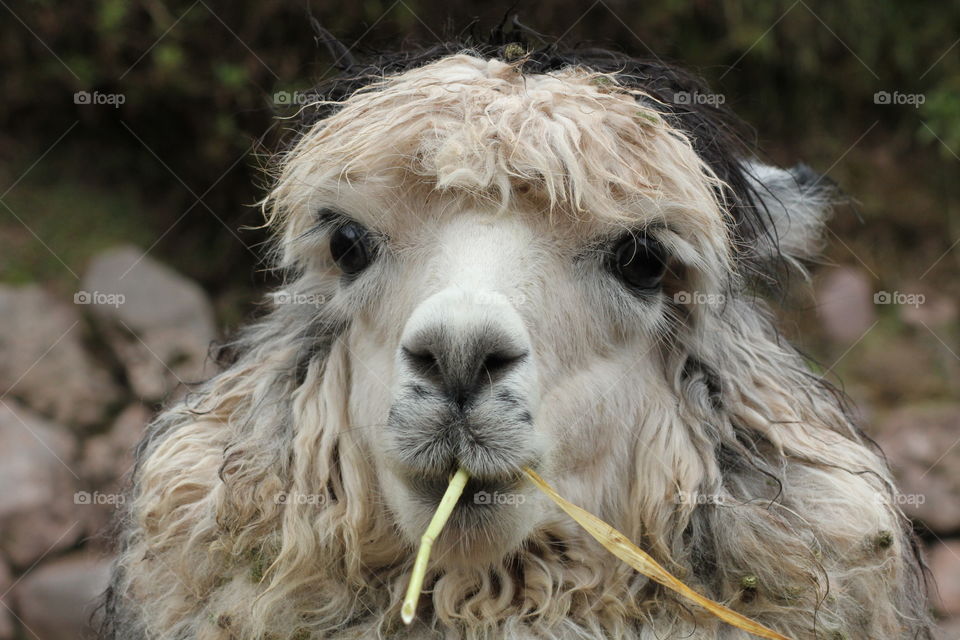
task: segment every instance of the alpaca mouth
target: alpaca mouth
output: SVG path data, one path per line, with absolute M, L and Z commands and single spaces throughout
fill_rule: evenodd
M 518 475 L 499 479 L 470 478 L 457 503 L 456 509 L 461 512 L 470 511 L 483 512 L 507 505 L 519 505 L 525 501 L 525 495 L 519 491 L 521 479 Z M 435 508 L 443 496 L 449 484 L 449 478 L 444 475 L 430 478 L 410 478 L 408 483 L 413 493 L 431 509 Z

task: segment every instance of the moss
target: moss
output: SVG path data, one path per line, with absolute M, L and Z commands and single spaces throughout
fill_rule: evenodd
M 740 598 L 742 602 L 748 603 L 754 601 L 757 596 L 757 588 L 759 584 L 759 579 L 754 574 L 748 574 L 741 577 L 739 584 L 741 589 Z
M 509 43 L 504 47 L 503 54 L 504 59 L 511 62 L 519 59 L 525 56 L 527 52 L 523 45 L 516 43 Z
M 257 548 L 248 552 L 248 556 L 250 564 L 250 569 L 249 576 L 251 581 L 259 584 L 263 579 L 267 570 L 271 563 L 261 548 Z
M 892 532 L 884 530 L 878 533 L 875 537 L 873 541 L 875 548 L 879 550 L 889 549 L 893 545 L 894 539 Z
M 640 109 L 635 113 L 638 117 L 648 121 L 652 124 L 660 124 L 661 121 L 655 113 L 644 109 Z

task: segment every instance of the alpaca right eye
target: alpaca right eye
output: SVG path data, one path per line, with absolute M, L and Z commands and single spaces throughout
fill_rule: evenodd
M 651 290 L 658 287 L 666 271 L 666 261 L 662 247 L 655 239 L 642 235 L 629 234 L 618 243 L 612 252 L 612 267 L 621 279 L 628 285 L 637 290 Z
M 371 253 L 369 233 L 359 224 L 352 222 L 348 222 L 334 229 L 330 239 L 330 250 L 334 261 L 345 274 L 350 275 L 357 274 L 368 266 L 371 261 Z

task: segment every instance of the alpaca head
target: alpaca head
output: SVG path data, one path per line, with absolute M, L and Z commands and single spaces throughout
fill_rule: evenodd
M 738 286 L 730 218 L 722 198 L 724 185 L 685 135 L 667 122 L 653 97 L 620 86 L 614 76 L 573 67 L 549 74 L 526 74 L 516 65 L 459 54 L 374 84 L 344 101 L 334 113 L 314 126 L 289 154 L 273 198 L 285 263 L 299 274 L 299 294 L 323 296 L 330 319 L 347 327 L 341 341 L 349 367 L 347 425 L 373 458 L 386 509 L 411 543 L 419 539 L 454 469 L 462 465 L 473 477 L 435 556 L 440 563 L 476 562 L 513 552 L 545 515 L 519 475 L 527 464 L 577 480 L 574 498 L 597 509 L 614 509 L 634 469 L 634 449 L 650 446 L 650 490 L 669 500 L 677 490 L 694 490 L 708 469 L 686 469 L 679 487 L 675 462 L 659 456 L 677 455 L 697 434 L 663 432 L 661 422 L 684 401 L 675 391 L 680 365 Z M 787 172 L 752 164 L 753 179 L 803 203 L 801 182 Z M 814 237 L 819 209 L 792 208 L 797 253 Z
M 435 549 L 414 637 L 496 638 L 730 637 L 718 621 L 701 617 L 642 576 L 630 571 L 519 479 L 522 467 L 536 468 L 567 498 L 608 521 L 695 588 L 795 637 L 922 638 L 928 622 L 916 555 L 884 461 L 851 424 L 836 396 L 773 329 L 754 284 L 775 288 L 778 271 L 815 252 L 830 191 L 807 169 L 780 170 L 752 160 L 714 108 L 676 95 L 704 89 L 671 67 L 596 54 L 581 58 L 542 52 L 510 63 L 442 48 L 333 81 L 315 106 L 321 116 L 281 158 L 279 176 L 266 204 L 286 282 L 272 309 L 236 341 L 236 359 L 192 398 L 162 413 L 139 448 L 124 542 L 108 603 L 107 638 L 241 638 L 395 637 L 414 549 L 455 467 L 465 467 L 472 479 Z

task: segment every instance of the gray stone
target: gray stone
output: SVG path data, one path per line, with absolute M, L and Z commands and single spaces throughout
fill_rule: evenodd
M 938 534 L 950 534 L 960 530 L 960 429 L 960 404 L 945 403 L 932 405 L 910 405 L 896 410 L 877 423 L 876 439 L 887 456 L 898 482 L 903 498 L 901 505 L 908 516 L 918 520 Z
M 24 625 L 30 631 L 24 636 L 41 640 L 61 640 L 94 637 L 90 624 L 98 599 L 108 584 L 110 572 L 110 561 L 80 552 L 45 563 L 25 575 L 14 589 L 13 598 Z
M 18 288 L 0 285 L 0 394 L 16 398 L 61 424 L 92 425 L 102 420 L 112 404 L 118 402 L 120 391 L 108 374 L 97 365 L 83 347 L 83 338 L 86 328 L 75 306 L 58 301 L 35 285 Z
M 90 438 L 84 444 L 80 467 L 88 498 L 81 507 L 85 531 L 92 535 L 95 544 L 99 549 L 108 538 L 97 535 L 107 531 L 126 501 L 126 484 L 134 463 L 133 450 L 140 440 L 151 417 L 151 412 L 139 403 L 126 408 L 117 418 L 109 430 Z
M 14 606 L 12 600 L 9 596 L 9 591 L 13 583 L 13 578 L 9 569 L 4 562 L 0 559 L 0 597 L 0 601 L 4 606 L 0 606 L 0 640 L 12 640 L 15 636 L 15 626 L 14 619 L 9 609 Z
M 825 333 L 832 340 L 844 343 L 855 341 L 875 322 L 876 310 L 874 303 L 874 287 L 869 275 L 857 268 L 844 266 L 827 271 L 822 275 L 816 288 L 817 311 Z
M 954 299 L 926 290 L 921 290 L 920 294 L 914 298 L 914 304 L 907 304 L 901 307 L 900 314 L 904 322 L 913 326 L 940 327 L 949 326 L 957 321 L 958 313 L 957 303 Z
M 148 409 L 140 404 L 132 404 L 121 412 L 107 431 L 87 439 L 84 443 L 81 466 L 83 477 L 95 487 L 112 487 L 131 470 L 133 462 L 133 450 L 142 438 L 152 415 Z
M 960 616 L 948 619 L 941 620 L 936 629 L 933 637 L 937 640 L 960 640 Z
M 927 552 L 927 560 L 937 586 L 938 597 L 934 597 L 934 606 L 938 612 L 946 616 L 960 616 L 960 540 L 947 540 L 933 545 Z
M 126 246 L 109 250 L 95 257 L 83 279 L 83 287 L 92 302 L 91 307 L 110 344 L 125 367 L 134 390 L 144 400 L 158 400 L 164 398 L 181 383 L 193 383 L 208 377 L 212 371 L 206 368 L 208 348 L 216 336 L 212 305 L 199 286 L 149 257 L 138 248 Z
M 73 462 L 75 444 L 69 434 L 47 422 L 37 415 L 7 399 L 0 403 L 0 485 L 4 490 L 0 492 L 0 548 L 15 567 L 27 567 L 40 558 L 73 545 L 83 532 L 74 498 L 75 492 Z

